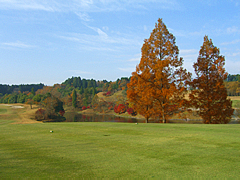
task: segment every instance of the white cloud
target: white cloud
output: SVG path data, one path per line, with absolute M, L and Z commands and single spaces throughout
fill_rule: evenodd
M 46 3 L 49 1 L 44 1 L 44 0 L 41 2 L 42 1 L 32 0 L 25 0 L 21 1 L 15 0 L 0 0 L 0 9 L 14 9 L 31 10 L 35 10 L 52 11 L 56 11 L 57 9 L 57 7 L 55 3 Z
M 105 26 L 101 28 L 105 31 L 108 31 L 109 29 L 109 27 L 107 26 Z
M 203 30 L 191 32 L 184 30 L 176 29 L 178 30 L 169 27 L 168 29 L 170 33 L 171 33 L 175 36 L 180 37 L 185 37 L 189 38 L 189 36 L 204 36 L 204 33 L 207 33 L 202 31 Z
M 145 31 L 149 30 L 148 29 L 146 25 L 145 24 L 143 28 L 144 30 Z
M 90 30 L 88 34 L 74 33 L 70 33 L 62 35 L 57 35 L 58 38 L 64 39 L 69 41 L 78 42 L 81 47 L 82 48 L 90 50 L 102 50 L 117 51 L 123 48 L 124 49 L 131 47 L 138 47 L 141 43 L 138 39 L 133 39 L 131 38 L 135 36 L 128 35 L 124 35 L 113 33 L 108 34 L 99 28 L 86 25 L 85 26 L 87 27 L 92 30 L 94 30 L 91 32 Z M 112 45 L 114 44 L 115 46 Z
M 75 12 L 75 13 L 81 20 L 86 21 L 91 21 L 91 19 L 87 13 L 83 12 Z
M 222 45 L 227 45 L 236 44 L 240 42 L 240 39 L 236 39 L 238 40 L 234 40 L 230 42 L 224 42 L 220 44 Z
M 240 61 L 236 61 L 228 60 L 225 62 L 225 69 L 226 69 L 228 73 L 233 74 L 239 74 L 239 69 L 235 67 L 240 67 Z
M 28 44 L 18 41 L 16 42 L 12 42 L 0 43 L 5 47 L 9 47 L 24 48 L 32 48 L 35 46 L 29 45 Z
M 179 9 L 179 3 L 175 0 L 147 0 L 149 1 L 141 0 L 67 0 L 69 1 L 61 0 L 56 1 L 44 0 L 0 0 L 0 9 L 7 9 L 30 10 L 38 10 L 56 12 L 72 12 L 79 16 L 82 20 L 87 21 L 91 20 L 88 13 L 95 12 L 99 12 L 122 11 L 131 11 L 134 9 L 146 9 L 146 4 L 156 3 L 154 4 L 157 5 L 152 8 L 169 9 Z M 147 9 L 150 10 L 152 9 Z
M 81 6 L 86 7 L 88 7 L 93 4 L 93 0 L 80 0 L 80 2 Z
M 233 53 L 232 56 L 237 57 L 235 56 L 240 56 L 240 52 L 235 52 L 237 53 Z
M 79 49 L 86 51 L 116 51 L 115 49 L 108 46 L 110 44 L 106 42 L 108 41 L 103 41 L 103 39 L 98 35 L 94 35 L 80 34 L 72 33 L 72 34 L 57 36 L 57 37 L 65 40 L 74 42 L 78 43 L 78 44 Z
M 239 52 L 227 53 L 227 55 L 225 56 L 231 57 L 235 57 L 240 55 L 240 50 Z
M 140 60 L 140 58 L 134 58 L 127 60 L 131 62 L 137 62 L 135 61 L 139 62 Z
M 124 68 L 117 68 L 120 70 L 126 72 L 131 72 L 135 71 L 135 68 L 133 67 L 128 67 Z
M 75 74 L 75 75 L 86 74 L 93 74 L 95 73 L 85 71 L 77 70 L 69 70 L 69 72 L 71 72 Z
M 181 58 L 182 56 L 184 61 L 188 61 L 192 62 L 196 61 L 196 60 L 198 56 L 198 50 L 196 49 L 187 49 L 183 50 L 180 50 L 179 56 L 180 56 Z
M 140 62 L 141 56 L 141 54 L 136 54 L 135 57 L 128 60 L 126 61 L 131 62 Z
M 193 74 L 194 74 L 194 72 L 193 63 L 197 61 L 198 54 L 198 50 L 196 49 L 187 49 L 183 50 L 180 50 L 180 52 L 179 57 L 183 57 L 184 62 L 183 65 L 187 70 Z
M 231 3 L 232 1 L 235 5 L 236 6 L 238 7 L 239 5 L 239 0 L 231 0 Z
M 70 41 L 80 42 L 81 40 L 80 39 L 76 37 L 64 36 L 57 36 L 60 38 Z
M 235 26 L 227 28 L 227 33 L 229 34 L 236 33 L 240 32 L 239 28 Z

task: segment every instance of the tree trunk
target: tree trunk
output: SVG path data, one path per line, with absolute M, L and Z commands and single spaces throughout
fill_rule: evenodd
M 162 117 L 163 121 L 162 119 L 163 123 L 166 123 L 166 120 L 163 112 Z
M 162 122 L 165 123 L 166 123 L 166 121 L 164 113 L 165 113 L 164 110 L 163 102 L 161 102 L 162 110 Z

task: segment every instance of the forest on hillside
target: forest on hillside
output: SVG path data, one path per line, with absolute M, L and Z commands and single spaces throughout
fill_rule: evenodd
M 227 78 L 224 83 L 225 83 L 225 88 L 226 86 L 228 96 L 240 96 L 240 76 L 239 74 L 233 75 L 229 74 Z
M 59 99 L 65 104 L 63 105 L 72 106 L 72 99 L 73 91 L 75 91 L 77 95 L 77 107 L 82 108 L 80 107 L 86 106 L 86 107 L 90 106 L 95 95 L 100 92 L 105 92 L 106 95 L 109 95 L 120 90 L 124 90 L 123 91 L 126 95 L 127 85 L 129 82 L 130 78 L 124 77 L 113 82 L 105 80 L 101 81 L 97 81 L 92 79 L 81 79 L 81 77 L 71 77 L 66 80 L 60 84 L 56 84 L 52 86 L 45 86 L 44 84 L 18 85 L 4 85 L 0 84 L 0 103 L 27 103 L 38 104 L 46 99 L 50 94 Z

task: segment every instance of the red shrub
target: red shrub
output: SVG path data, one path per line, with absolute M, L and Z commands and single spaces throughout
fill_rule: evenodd
M 128 108 L 127 110 L 128 114 L 133 115 L 131 116 L 135 116 L 137 113 L 132 109 L 134 108 Z
M 128 114 L 132 114 L 134 112 L 132 108 L 128 108 L 127 110 Z
M 115 113 L 119 113 L 118 108 L 119 107 L 115 105 L 114 107 L 114 111 Z
M 87 108 L 88 107 L 84 106 L 83 105 L 82 110 L 86 110 Z
M 106 97 L 107 96 L 111 95 L 111 91 L 109 91 L 106 93 Z
M 110 96 L 111 95 L 111 91 L 106 92 L 108 93 L 103 93 L 104 96 Z
M 38 109 L 35 113 L 35 119 L 40 120 L 44 120 L 46 117 L 45 118 L 46 112 L 45 110 L 40 108 L 41 109 Z
M 62 117 L 65 113 L 65 111 L 64 110 L 60 110 L 59 113 Z
M 114 106 L 114 112 L 117 113 L 122 114 L 120 113 L 125 113 L 126 111 L 126 106 L 122 104 L 117 105 L 119 106 Z

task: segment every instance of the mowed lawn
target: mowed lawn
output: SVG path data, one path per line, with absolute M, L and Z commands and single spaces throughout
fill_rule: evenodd
M 33 178 L 45 179 L 50 178 L 134 178 L 154 178 L 158 179 L 173 178 L 181 179 L 190 178 L 207 178 L 224 179 L 228 178 L 237 179 L 240 177 L 240 124 L 222 125 L 186 124 L 141 124 L 119 123 L 48 123 L 26 124 L 12 124 L 13 121 L 7 115 L 6 110 L 0 110 L 0 179 Z

